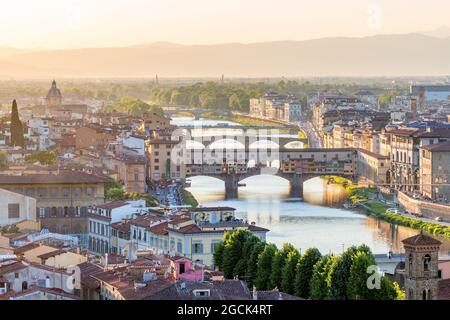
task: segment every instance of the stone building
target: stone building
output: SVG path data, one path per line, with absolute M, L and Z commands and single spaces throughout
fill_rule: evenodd
M 2 226 L 14 224 L 24 220 L 29 220 L 36 221 L 36 201 L 34 198 L 6 190 L 0 188 L 0 199 L 2 200 L 0 203 L 0 226 Z
M 6 189 L 36 199 L 36 212 L 37 220 L 41 222 L 42 228 L 47 228 L 52 232 L 56 232 L 64 234 L 70 234 L 79 236 L 83 247 L 87 247 L 87 239 L 88 207 L 95 205 L 99 205 L 104 203 L 104 192 L 105 184 L 111 180 L 107 177 L 88 174 L 80 171 L 61 171 L 57 173 L 41 173 L 16 175 L 0 174 L 0 188 Z
M 406 239 L 402 241 L 405 249 L 405 291 L 407 300 L 437 300 L 438 296 L 438 284 L 439 280 L 438 263 L 438 255 L 441 243 L 441 242 L 429 236 L 425 235 L 421 232 L 420 234 Z
M 422 196 L 430 198 L 434 200 L 441 199 L 449 200 L 450 198 L 449 174 L 450 166 L 450 142 L 446 142 L 437 144 L 420 147 L 420 172 L 421 180 L 420 189 Z

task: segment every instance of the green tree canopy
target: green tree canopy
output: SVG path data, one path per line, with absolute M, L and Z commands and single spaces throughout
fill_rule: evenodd
M 38 151 L 40 152 L 35 152 L 25 157 L 25 162 L 30 164 L 38 162 L 42 165 L 52 165 L 56 164 L 57 158 L 57 154 L 53 151 Z
M 225 275 L 225 277 L 229 279 L 240 275 L 234 274 L 234 270 L 236 265 L 242 258 L 242 250 L 246 241 L 249 237 L 253 236 L 250 231 L 244 230 L 237 230 L 228 237 L 224 243 L 224 249 L 222 263 L 222 270 Z
M 261 241 L 256 243 L 252 250 L 250 254 L 249 259 L 247 266 L 246 278 L 247 284 L 251 289 L 255 283 L 257 277 L 259 256 L 264 250 L 266 245 L 264 242 Z
M 295 292 L 295 288 L 294 283 L 296 272 L 297 265 L 300 258 L 300 254 L 297 249 L 296 249 L 289 252 L 284 266 L 283 265 L 282 279 L 281 290 L 286 293 L 290 294 L 294 294 Z
M 259 290 L 266 290 L 270 289 L 270 280 L 271 270 L 273 259 L 277 251 L 277 247 L 273 244 L 266 244 L 265 248 L 258 258 L 257 269 L 257 274 L 255 282 L 256 288 Z
M 272 265 L 272 271 L 270 280 L 271 284 L 272 289 L 273 288 L 277 287 L 277 288 L 281 289 L 282 285 L 281 283 L 282 279 L 282 276 L 283 268 L 285 264 L 289 252 L 294 251 L 295 249 L 293 245 L 286 243 L 285 243 L 280 250 L 277 251 L 273 260 Z
M 301 257 L 297 266 L 295 273 L 295 282 L 294 280 L 295 294 L 300 297 L 308 298 L 310 293 L 310 283 L 313 273 L 314 267 L 321 258 L 321 252 L 316 248 L 308 248 L 305 252 Z
M 367 253 L 371 253 L 370 248 L 364 245 L 357 247 L 358 246 L 353 246 L 347 249 L 342 255 L 337 257 L 336 261 L 330 274 L 330 298 L 338 300 L 343 300 L 348 299 L 347 292 L 347 283 L 350 276 L 350 270 L 353 260 L 354 255 L 359 251 L 362 251 Z
M 313 269 L 313 273 L 310 282 L 310 290 L 309 297 L 314 300 L 323 300 L 329 298 L 330 294 L 329 293 L 329 274 L 331 270 L 336 258 L 333 256 L 328 255 L 323 257 L 314 265 Z
M 103 107 L 103 110 L 108 112 L 115 111 L 113 110 L 127 113 L 133 116 L 140 116 L 145 113 L 150 114 L 155 113 L 159 115 L 163 115 L 163 111 L 161 107 L 154 105 L 150 105 L 139 99 L 135 99 L 128 97 L 123 97 L 121 100 L 114 104 Z
M 369 266 L 376 265 L 373 255 L 363 251 L 358 251 L 353 258 L 352 264 L 350 270 L 350 277 L 348 278 L 347 291 L 347 295 L 349 299 L 356 300 L 368 300 L 375 299 L 378 294 L 377 289 L 372 289 L 368 288 L 367 281 L 370 275 L 367 272 Z

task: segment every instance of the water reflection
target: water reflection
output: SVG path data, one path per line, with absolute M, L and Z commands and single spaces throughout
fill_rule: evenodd
M 301 202 L 299 198 L 291 198 L 289 194 L 289 182 L 277 176 L 254 176 L 243 181 L 247 186 L 239 188 L 239 199 L 225 201 L 224 184 L 221 180 L 207 177 L 191 177 L 192 185 L 189 189 L 203 206 L 230 206 L 236 208 L 236 216 L 272 230 L 267 235 L 268 241 L 280 246 L 285 242 L 289 242 L 299 248 L 317 247 L 323 253 L 341 253 L 343 249 L 353 245 L 366 244 L 376 253 L 399 252 L 403 251 L 401 240 L 416 234 L 417 230 L 393 225 L 352 211 L 330 207 L 346 200 L 345 188 L 330 184 L 318 177 L 305 182 L 304 189 L 305 202 Z M 450 250 L 450 241 L 444 241 L 441 251 L 442 255 L 447 255 Z

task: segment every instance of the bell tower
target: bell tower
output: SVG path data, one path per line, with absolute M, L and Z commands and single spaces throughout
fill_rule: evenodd
M 405 291 L 407 300 L 436 300 L 438 296 L 438 283 L 439 279 L 438 272 L 438 254 L 441 242 L 429 236 L 425 235 L 421 232 L 420 234 L 406 239 L 402 241 L 405 249 Z

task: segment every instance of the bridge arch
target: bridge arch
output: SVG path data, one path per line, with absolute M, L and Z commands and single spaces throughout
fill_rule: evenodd
M 258 140 L 253 142 L 249 145 L 249 149 L 277 149 L 281 146 L 279 144 L 271 140 L 265 139 L 263 140 Z
M 226 149 L 230 150 L 241 149 L 245 149 L 245 145 L 241 142 L 240 141 L 228 138 L 226 138 L 224 139 L 217 140 L 208 145 L 209 150 L 210 149 Z
M 286 143 L 284 146 L 284 148 L 293 149 L 300 149 L 304 147 L 304 146 L 303 142 L 299 141 L 293 141 Z

